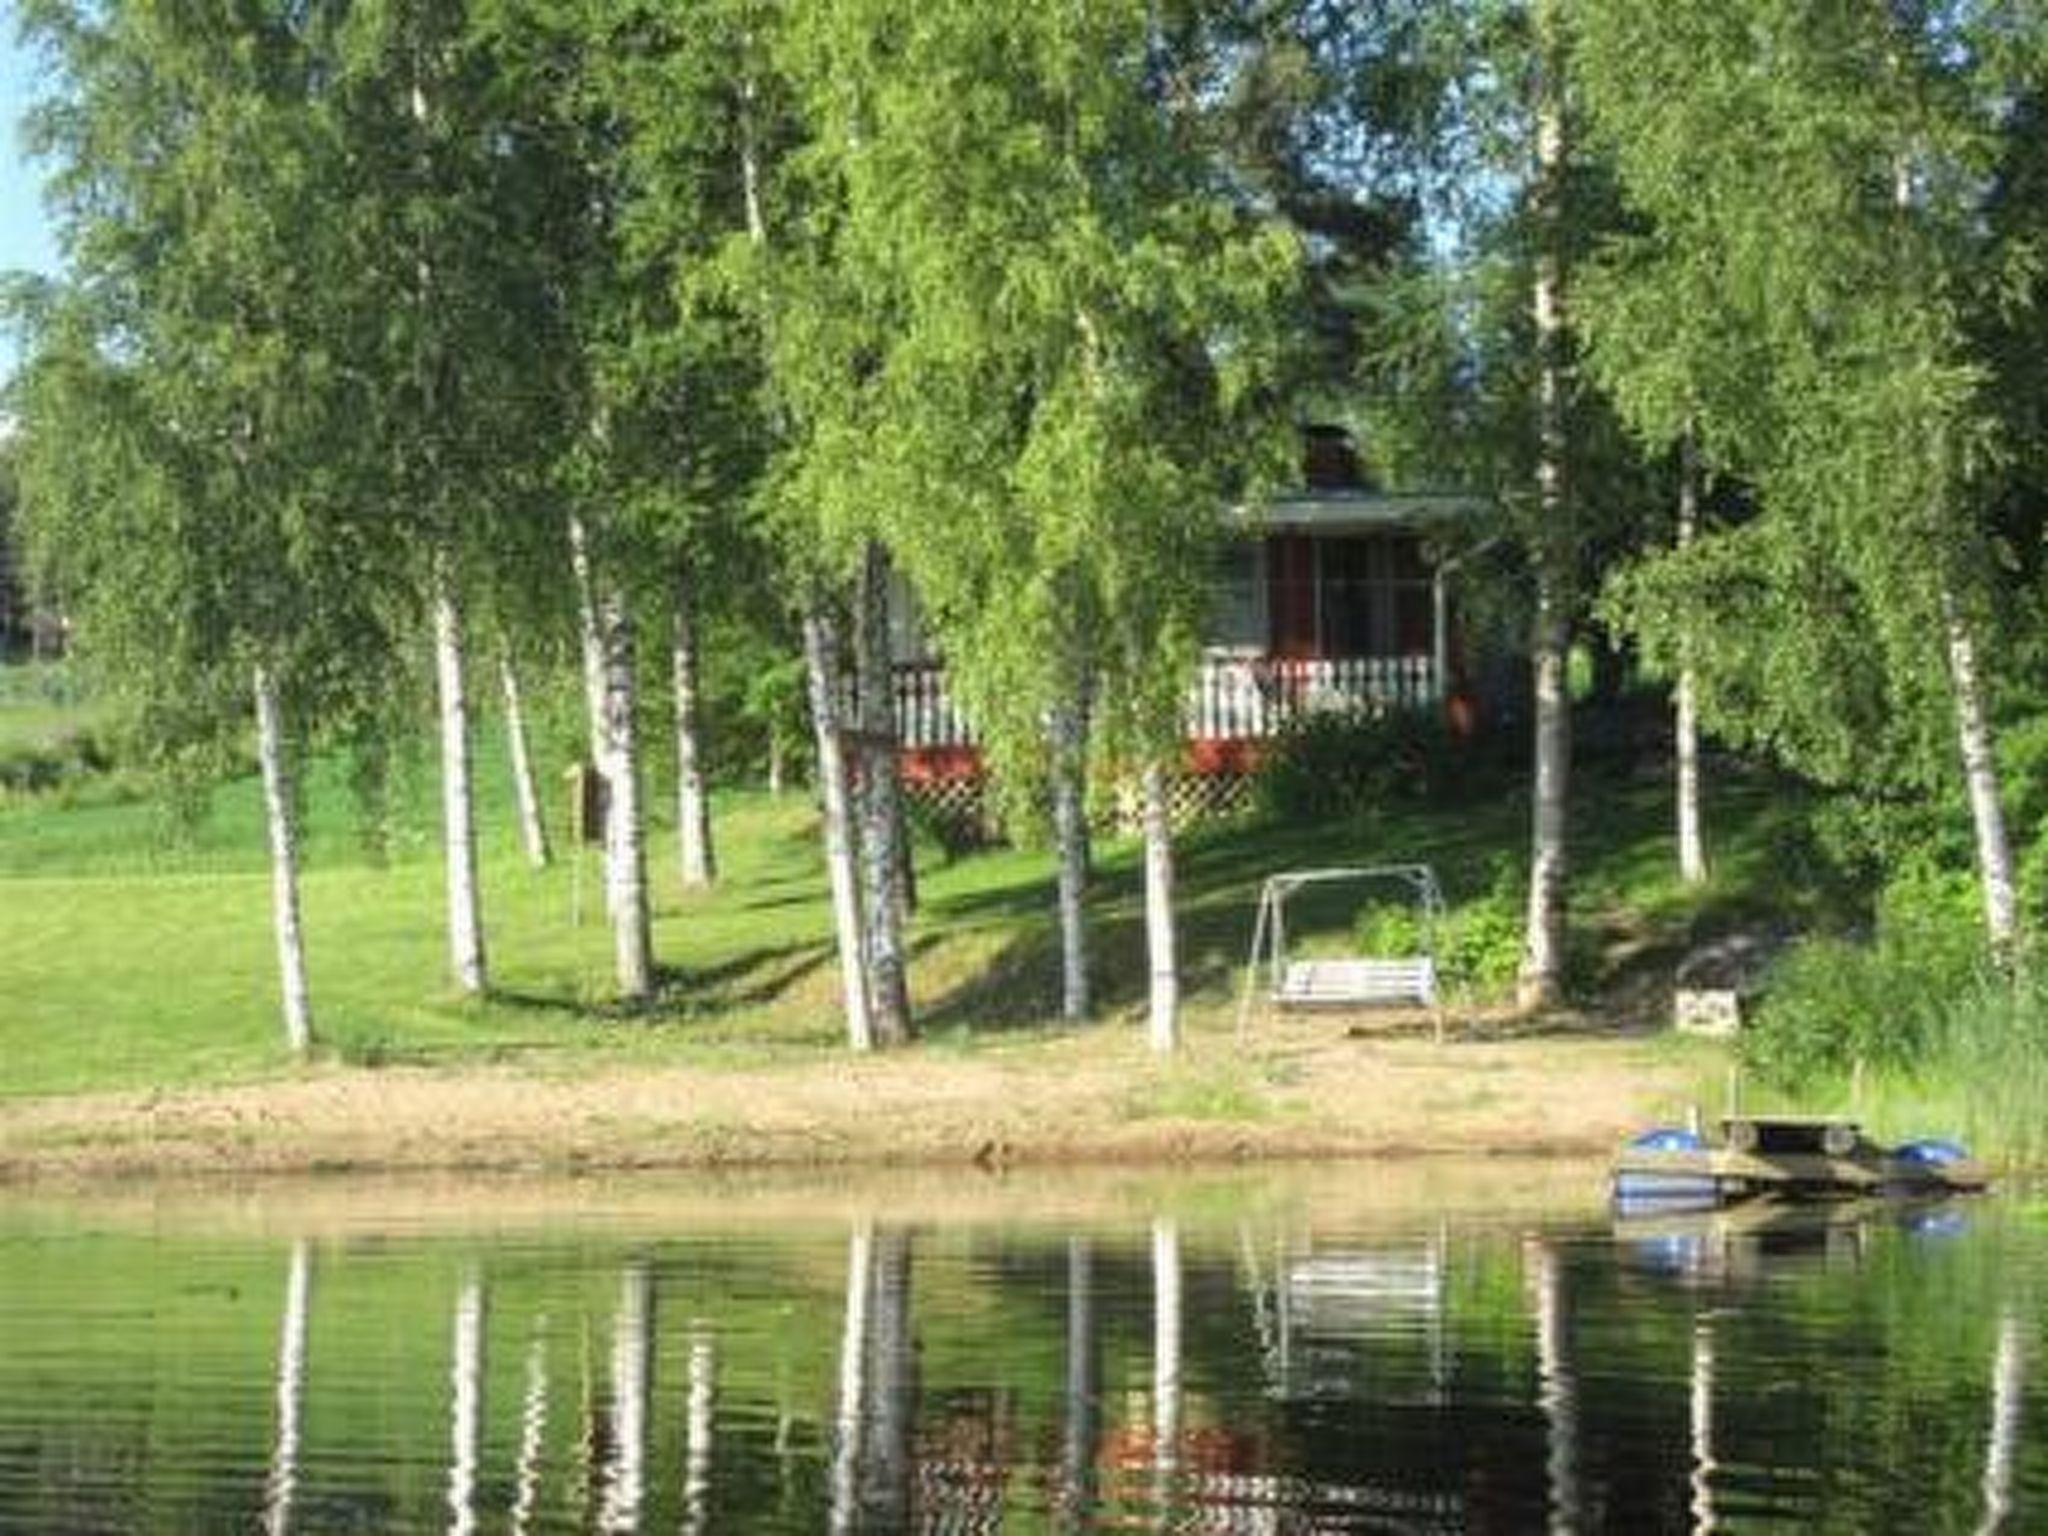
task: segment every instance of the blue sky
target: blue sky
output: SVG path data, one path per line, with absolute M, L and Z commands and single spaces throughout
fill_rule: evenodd
M 27 269 L 53 272 L 57 262 L 53 238 L 41 201 L 40 171 L 24 155 L 18 134 L 19 120 L 34 91 L 33 60 L 18 47 L 13 5 L 0 0 L 0 270 Z M 0 331 L 0 375 L 12 370 L 16 352 L 14 338 Z

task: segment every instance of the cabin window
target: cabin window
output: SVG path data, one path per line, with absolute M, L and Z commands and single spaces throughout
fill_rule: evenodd
M 1213 579 L 1207 641 L 1212 648 L 1256 652 L 1264 650 L 1268 638 L 1263 544 L 1258 541 L 1244 540 L 1231 542 L 1219 552 Z
M 925 663 L 937 660 L 937 653 L 915 592 L 901 571 L 892 569 L 890 573 L 888 611 L 889 637 L 892 660 L 897 663 Z
M 1336 656 L 1372 655 L 1380 652 L 1377 636 L 1381 616 L 1373 576 L 1377 541 L 1357 538 L 1335 538 L 1323 541 L 1320 576 L 1321 632 L 1329 654 Z
M 1422 654 L 1430 650 L 1432 613 L 1430 577 L 1417 540 L 1411 534 L 1329 538 L 1320 542 L 1320 629 L 1326 653 L 1333 656 L 1383 656 Z

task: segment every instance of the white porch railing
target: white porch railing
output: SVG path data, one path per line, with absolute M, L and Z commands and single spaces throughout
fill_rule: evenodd
M 959 747 L 975 744 L 974 734 L 949 696 L 943 663 L 935 662 L 897 663 L 894 670 L 895 713 L 898 736 L 904 748 L 920 749 Z
M 1204 660 L 1190 700 L 1189 736 L 1197 740 L 1259 738 L 1274 734 L 1289 721 L 1309 713 L 1421 706 L 1439 701 L 1441 695 L 1431 657 L 1422 656 L 1289 659 L 1267 657 L 1232 659 L 1211 657 Z
M 1421 706 L 1438 702 L 1443 695 L 1431 656 L 1306 659 L 1205 657 L 1187 704 L 1187 735 L 1194 740 L 1261 738 L 1274 734 L 1291 720 L 1307 713 Z M 975 735 L 950 698 L 942 662 L 899 663 L 895 670 L 896 724 L 903 745 L 914 750 L 974 745 Z

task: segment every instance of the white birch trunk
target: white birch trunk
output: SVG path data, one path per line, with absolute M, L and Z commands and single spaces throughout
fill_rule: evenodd
M 478 879 L 462 614 L 444 561 L 436 569 L 433 601 L 434 639 L 442 765 L 442 810 L 449 958 L 452 975 L 463 992 L 474 995 L 485 991 L 487 979 Z
M 263 1526 L 266 1536 L 281 1536 L 289 1529 L 298 1483 L 311 1282 L 311 1254 L 309 1241 L 301 1237 L 293 1242 L 287 1281 L 286 1304 L 280 1332 L 276 1387 L 277 1428 L 266 1486 Z
M 590 565 L 590 532 L 578 512 L 570 512 L 569 517 L 569 571 L 575 580 L 575 637 L 584 669 L 584 712 L 590 728 L 590 765 L 604 775 L 604 637 L 598 633 L 598 583 Z
M 272 871 L 272 916 L 280 970 L 282 1014 L 288 1046 L 295 1055 L 304 1056 L 311 1046 L 312 1028 L 309 993 L 299 905 L 298 844 L 295 796 L 285 755 L 280 701 L 275 675 L 268 666 L 259 664 L 253 672 L 259 755 Z
M 870 539 L 863 556 L 857 653 L 863 766 L 859 847 L 864 883 L 863 911 L 872 1032 L 878 1046 L 906 1044 L 913 1031 L 907 983 L 903 919 L 901 860 L 906 840 L 902 824 L 901 787 L 894 726 L 888 619 L 889 559 L 881 544 Z
M 1688 633 L 1680 641 L 1680 667 L 1674 697 L 1677 818 L 1680 872 L 1683 883 L 1695 885 L 1705 882 L 1708 872 L 1702 823 L 1698 728 L 1691 637 Z M 1680 444 L 1680 481 L 1677 520 L 1677 548 L 1682 552 L 1692 547 L 1698 528 L 1699 468 L 1693 434 L 1688 428 Z
M 771 730 L 768 742 L 767 791 L 773 797 L 780 797 L 784 790 L 785 773 L 784 754 L 780 738 Z
M 875 1042 L 870 1013 L 847 771 L 839 728 L 837 638 L 831 622 L 813 597 L 802 619 L 812 718 L 817 741 L 818 773 L 826 857 L 850 1048 L 856 1051 L 871 1051 Z M 741 81 L 740 155 L 746 222 L 750 244 L 760 250 L 767 242 L 753 104 L 756 90 L 751 76 Z M 835 1497 L 835 1516 L 842 1507 Z
M 589 552 L 587 527 L 579 514 L 570 512 L 567 523 L 572 572 L 577 596 L 579 646 L 592 764 L 603 772 L 605 671 L 604 648 L 599 625 L 595 581 Z
M 536 869 L 547 867 L 551 861 L 551 853 L 532 764 L 520 683 L 512 657 L 508 654 L 501 657 L 500 668 L 505 711 L 508 751 L 513 779 L 522 841 L 529 863 Z
M 1174 877 L 1170 807 L 1165 767 L 1156 761 L 1146 767 L 1142 777 L 1145 905 L 1149 974 L 1149 1042 L 1155 1053 L 1170 1054 L 1179 1046 L 1179 984 L 1174 904 Z
M 1052 722 L 1053 748 L 1053 817 L 1057 867 L 1057 902 L 1060 939 L 1063 1019 L 1076 1022 L 1086 1019 L 1091 1011 L 1085 904 L 1089 871 L 1089 856 L 1086 799 L 1087 720 L 1085 703 L 1079 699 L 1054 711 Z
M 715 852 L 703 763 L 703 729 L 699 683 L 699 664 L 695 580 L 688 571 L 679 569 L 674 585 L 672 644 L 672 682 L 676 743 L 678 851 L 682 884 L 688 889 L 710 886 L 716 875 Z
M 596 582 L 590 557 L 588 529 L 579 513 L 569 512 L 567 524 L 572 573 L 576 591 L 580 658 L 588 728 L 588 760 L 610 802 L 609 782 L 615 767 L 608 761 L 605 724 L 605 649 L 600 627 Z M 610 843 L 608 833 L 601 840 L 608 872 L 603 883 L 609 918 L 617 919 L 612 903 L 616 889 L 609 875 Z M 576 870 L 580 888 L 583 853 L 580 844 L 576 850 Z
M 463 993 L 482 994 L 487 984 L 476 855 L 461 612 L 445 544 L 432 550 L 430 571 L 433 636 L 441 745 L 442 820 L 449 959 L 452 978 Z M 438 405 L 435 361 L 427 318 L 436 307 L 432 254 L 423 235 L 415 256 L 414 308 L 417 327 L 413 366 L 430 434 Z M 420 131 L 419 170 L 423 177 L 431 119 L 425 54 L 414 52 L 410 96 L 411 117 Z M 436 476 L 435 453 L 430 441 L 424 452 L 424 473 L 429 486 Z
M 825 853 L 842 981 L 842 991 L 850 1046 L 857 1051 L 868 1051 L 875 1045 L 871 1020 L 849 793 L 839 717 L 837 643 L 832 622 L 814 603 L 803 619 L 810 702 L 816 737 Z
M 2012 960 L 2018 937 L 2012 853 L 1999 794 L 1992 737 L 1973 637 L 1951 592 L 1945 588 L 1941 594 L 1948 668 L 1952 687 L 1959 754 L 1971 812 L 1988 941 L 1994 955 L 2002 963 Z
M 605 832 L 607 904 L 614 932 L 615 980 L 622 1001 L 635 1006 L 647 1002 L 653 993 L 653 976 L 643 817 L 639 794 L 634 647 L 631 620 L 617 591 L 607 590 L 598 599 L 598 619 L 604 654 L 603 734 L 608 794 Z
M 2017 916 L 2011 848 L 1998 791 L 1993 743 L 1974 640 L 1948 577 L 1943 577 L 1939 593 L 1947 663 L 1953 697 L 1959 755 L 1970 807 L 1989 947 L 2000 965 L 2012 961 L 2017 940 Z M 1893 159 L 1893 203 L 1902 222 L 1911 216 L 1914 196 L 1910 157 L 1902 152 Z
M 766 243 L 766 230 L 761 191 L 760 167 L 756 133 L 756 83 L 750 74 L 741 78 L 739 90 L 741 107 L 739 114 L 741 177 L 745 223 L 751 243 L 758 248 Z
M 484 1355 L 484 1292 L 481 1278 L 473 1271 L 465 1277 L 458 1295 L 450 1376 L 451 1398 L 451 1458 L 447 1498 L 450 1536 L 467 1536 L 476 1529 L 475 1499 L 482 1430 Z
M 1537 491 L 1539 524 L 1535 541 L 1536 614 L 1533 633 L 1535 768 L 1532 802 L 1532 851 L 1524 952 L 1518 990 L 1522 1008 L 1552 1007 L 1561 998 L 1566 911 L 1566 851 L 1570 729 L 1566 668 L 1571 629 L 1568 608 L 1569 533 L 1565 467 L 1564 308 L 1560 207 L 1565 139 L 1555 0 L 1539 7 L 1536 24 L 1542 55 L 1536 109 L 1536 216 L 1539 229 L 1533 304 L 1539 366 Z

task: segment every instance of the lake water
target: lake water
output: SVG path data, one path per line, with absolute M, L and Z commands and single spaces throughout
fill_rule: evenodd
M 1600 1207 L 1595 1170 L 1347 1170 L 1190 1180 L 1160 1176 L 923 1179 L 898 1185 L 613 1181 L 549 1187 L 327 1184 L 220 1193 L 136 1191 L 0 1202 L 0 1528 L 23 1531 L 1325 1531 L 2048 1530 L 2048 1209 L 2014 1193 L 1946 1207 L 1852 1207 L 1617 1225 Z

